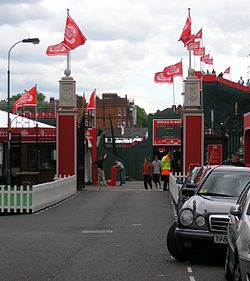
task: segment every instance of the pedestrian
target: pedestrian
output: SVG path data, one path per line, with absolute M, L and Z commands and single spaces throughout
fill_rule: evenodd
M 241 76 L 239 80 L 238 79 L 238 84 L 244 85 L 244 81 Z
M 119 173 L 120 182 L 120 186 L 124 186 L 125 184 L 125 170 L 124 166 L 121 161 L 115 160 L 114 165 L 114 167 L 118 168 L 117 169 L 118 175 Z
M 169 189 L 169 176 L 171 171 L 172 163 L 172 153 L 171 151 L 167 151 L 169 152 L 162 158 L 161 163 L 161 170 L 162 178 L 164 182 L 163 187 L 163 191 L 165 191 Z
M 226 161 L 225 165 L 230 165 L 242 167 L 245 167 L 245 165 L 240 159 L 240 154 L 238 152 L 234 152 L 236 153 L 232 154 L 231 159 L 227 161 Z
M 142 173 L 143 173 L 144 183 L 144 187 L 147 191 L 148 189 L 148 184 L 151 190 L 152 188 L 152 175 L 153 167 L 151 163 L 149 158 L 145 158 L 144 161 Z
M 250 87 L 250 79 L 247 79 L 246 86 L 249 87 Z
M 218 76 L 218 77 L 223 78 L 223 73 L 221 71 Z
M 158 189 L 158 185 L 159 185 L 159 189 L 161 189 L 160 174 L 161 176 L 161 161 L 159 160 L 157 155 L 155 155 L 154 160 L 152 163 L 153 169 L 153 181 L 155 185 L 156 190 Z
M 100 155 L 98 155 L 98 159 L 92 164 L 95 164 L 97 167 L 97 183 L 99 187 L 99 191 L 101 188 L 101 186 L 107 185 L 106 182 L 105 177 L 105 173 L 103 167 L 104 169 L 104 160 L 106 159 L 107 155 L 106 153 L 103 157 Z

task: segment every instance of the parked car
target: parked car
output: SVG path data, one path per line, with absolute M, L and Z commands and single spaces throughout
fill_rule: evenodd
M 184 203 L 189 197 L 183 194 L 183 190 L 187 189 L 186 188 L 195 190 L 197 187 L 199 182 L 203 179 L 206 174 L 211 168 L 212 167 L 206 166 L 197 166 L 192 169 L 186 178 L 182 186 L 179 191 L 177 206 L 177 212 L 179 212 L 181 208 Z
M 182 260 L 186 260 L 192 258 L 192 254 L 201 253 L 218 253 L 225 254 L 227 243 L 227 228 L 229 221 L 229 215 L 230 207 L 235 204 L 241 192 L 250 180 L 250 169 L 245 167 L 225 166 L 211 166 L 206 175 L 195 190 L 189 189 L 183 190 L 184 194 L 190 197 L 183 205 L 178 215 L 178 220 L 170 228 L 167 235 L 167 246 L 170 253 L 175 259 Z
M 226 255 L 225 268 L 225 278 L 228 280 L 233 280 L 250 281 L 250 184 L 248 184 L 238 199 L 235 205 L 232 206 L 230 210 L 230 222 L 228 226 L 228 246 Z

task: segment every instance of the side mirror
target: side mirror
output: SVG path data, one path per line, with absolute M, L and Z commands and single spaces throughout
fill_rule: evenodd
M 182 189 L 182 195 L 189 197 L 193 196 L 195 193 L 195 192 L 197 185 L 194 186 L 196 187 L 191 187 L 193 188 L 187 186 L 183 188 Z
M 237 205 L 233 205 L 230 209 L 230 214 L 234 216 L 240 217 L 241 215 L 241 211 L 239 207 L 241 206 Z
M 187 183 L 185 187 L 191 189 L 196 189 L 198 185 L 194 183 Z

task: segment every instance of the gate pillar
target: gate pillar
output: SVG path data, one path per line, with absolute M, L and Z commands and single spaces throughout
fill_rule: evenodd
M 244 163 L 248 166 L 250 166 L 250 113 L 246 113 L 245 115 L 244 113 Z
M 59 106 L 56 119 L 57 121 L 56 131 L 57 141 L 56 143 L 57 147 L 57 165 L 56 169 L 57 173 L 57 176 L 72 175 L 77 175 L 77 109 L 76 105 L 75 84 L 75 80 L 71 77 L 63 77 L 59 82 Z
M 185 176 L 188 172 L 190 167 L 194 165 L 203 165 L 204 157 L 204 115 L 202 109 L 200 90 L 200 83 L 196 76 L 193 69 L 189 69 L 188 76 L 184 82 L 185 88 L 185 94 L 183 116 L 183 173 Z

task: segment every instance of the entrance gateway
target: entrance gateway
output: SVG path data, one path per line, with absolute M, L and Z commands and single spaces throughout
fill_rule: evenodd
M 182 172 L 181 168 L 182 166 L 182 147 L 181 149 L 182 141 L 181 142 L 182 135 L 182 123 L 181 119 L 153 119 L 153 137 L 152 141 L 153 145 L 153 155 L 157 155 L 160 160 L 165 156 L 167 152 L 171 150 L 172 152 L 174 164 L 173 166 L 175 172 Z

